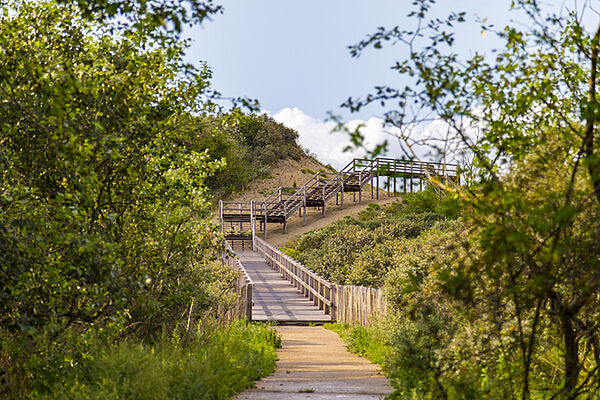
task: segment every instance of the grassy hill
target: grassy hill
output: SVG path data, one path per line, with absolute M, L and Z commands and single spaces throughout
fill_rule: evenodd
M 318 171 L 331 171 L 332 167 L 326 167 L 305 151 L 297 142 L 298 136 L 297 132 L 275 121 L 267 115 L 252 115 L 237 114 L 229 116 L 198 121 L 198 145 L 205 149 L 208 158 L 222 160 L 221 168 L 205 181 L 215 199 L 234 199 L 242 201 L 261 198 L 270 194 L 280 186 L 300 186 Z

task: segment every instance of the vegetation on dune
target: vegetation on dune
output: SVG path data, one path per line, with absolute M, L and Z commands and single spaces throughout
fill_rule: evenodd
M 225 165 L 212 175 L 206 179 L 206 184 L 215 198 L 222 199 L 232 194 L 246 189 L 250 183 L 256 179 L 268 176 L 271 168 L 277 161 L 290 159 L 297 160 L 306 157 L 305 153 L 297 143 L 298 133 L 276 122 L 270 117 L 266 115 L 246 115 L 236 110 L 226 116 L 215 118 L 211 117 L 195 123 L 200 132 L 198 140 L 198 145 L 205 149 L 208 156 L 212 159 L 224 160 Z
M 588 296 L 590 272 L 595 270 L 594 260 L 600 259 L 596 235 L 600 230 L 599 208 L 589 196 L 590 184 L 583 176 L 576 177 L 572 203 L 577 211 L 560 244 L 555 244 L 551 257 L 559 257 L 561 268 L 552 272 L 542 270 L 550 254 L 531 252 L 543 241 L 541 233 L 553 226 L 547 217 L 548 210 L 562 206 L 558 194 L 565 183 L 567 166 L 558 169 L 551 160 L 557 155 L 551 145 L 549 152 L 527 156 L 503 181 L 505 189 L 514 195 L 515 201 L 507 205 L 503 197 L 489 196 L 486 210 L 477 210 L 466 204 L 460 218 L 446 223 L 442 229 L 423 230 L 416 238 L 390 243 L 392 255 L 380 280 L 389 305 L 389 313 L 381 323 L 368 328 L 341 326 L 332 327 L 344 337 L 349 349 L 378 362 L 389 375 L 396 390 L 393 398 L 512 398 L 527 378 L 530 398 L 547 398 L 549 393 L 562 393 L 564 385 L 560 378 L 567 349 L 565 340 L 561 337 L 563 320 L 558 319 L 553 300 L 543 303 L 536 299 L 549 282 L 559 298 L 566 296 L 573 301 L 586 296 L 586 303 L 581 305 L 577 320 L 582 324 L 595 324 L 599 319 L 597 296 Z M 595 363 L 596 352 L 592 343 L 579 351 L 581 373 L 595 373 L 587 369 Z M 504 225 L 499 216 L 506 216 L 504 206 L 510 209 L 510 224 Z M 578 341 L 595 340 L 591 330 L 587 336 L 579 336 Z M 514 269 L 533 269 L 523 276 L 516 275 Z M 595 393 L 594 386 L 588 386 L 588 392 Z M 540 304 L 532 310 L 525 307 Z M 524 175 L 523 170 L 536 173 Z M 364 255 L 356 253 L 357 261 Z M 507 281 L 511 289 L 507 294 Z
M 321 276 L 339 284 L 350 284 L 374 287 L 380 287 L 388 274 L 400 263 L 409 251 L 418 252 L 417 238 L 435 231 L 444 231 L 456 224 L 450 217 L 457 218 L 459 211 L 459 203 L 450 196 L 444 196 L 437 192 L 432 187 L 422 192 L 407 194 L 400 200 L 382 208 L 374 202 L 360 213 L 357 219 L 347 217 L 317 231 L 303 235 L 289 248 L 283 249 L 290 255 Z
M 72 362 L 78 367 L 69 367 L 55 359 L 44 364 L 27 366 L 36 372 L 36 389 L 27 397 L 33 399 L 149 399 L 215 399 L 224 400 L 252 385 L 255 380 L 274 372 L 276 359 L 275 348 L 280 346 L 280 341 L 272 327 L 240 322 L 225 326 L 202 326 L 192 339 L 183 345 L 183 338 L 176 335 L 163 337 L 152 344 L 144 344 L 128 339 L 111 346 L 91 334 L 70 340 Z

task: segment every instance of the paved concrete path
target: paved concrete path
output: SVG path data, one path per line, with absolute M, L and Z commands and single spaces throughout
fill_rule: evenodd
M 254 282 L 253 293 L 253 299 L 252 320 L 261 321 L 274 320 L 280 322 L 326 322 L 331 320 L 331 315 L 327 315 L 303 295 L 288 281 L 284 280 L 278 272 L 267 265 L 265 261 L 258 253 L 250 251 L 238 251 L 237 254 L 248 274 Z
M 385 376 L 378 374 L 379 367 L 362 358 L 348 352 L 337 334 L 321 327 L 291 326 L 277 327 L 282 337 L 282 348 L 277 352 L 279 359 L 275 374 L 256 382 L 256 387 L 248 390 L 236 396 L 236 400 L 277 399 L 288 399 L 292 400 L 305 399 L 336 399 L 361 400 L 382 399 L 393 390 Z

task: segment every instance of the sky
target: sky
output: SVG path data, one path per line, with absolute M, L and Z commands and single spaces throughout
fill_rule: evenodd
M 382 108 L 370 107 L 353 114 L 339 107 L 349 97 L 360 97 L 369 93 L 374 86 L 384 84 L 400 87 L 407 83 L 389 68 L 396 61 L 406 56 L 406 50 L 400 45 L 390 46 L 381 50 L 369 49 L 358 58 L 351 58 L 348 46 L 356 43 L 380 26 L 410 28 L 415 22 L 406 16 L 410 8 L 411 0 L 305 0 L 301 1 L 279 0 L 229 0 L 224 3 L 224 13 L 183 33 L 193 41 L 187 53 L 187 62 L 197 65 L 205 61 L 213 71 L 213 87 L 225 96 L 234 97 L 244 96 L 259 100 L 262 110 L 285 125 L 298 131 L 300 144 L 314 154 L 323 162 L 339 168 L 359 152 L 343 153 L 349 138 L 342 133 L 330 134 L 333 123 L 327 120 L 328 112 L 339 115 L 351 124 L 364 123 L 366 140 L 374 145 L 384 138 L 390 139 L 389 156 L 400 156 L 400 146 L 382 125 Z M 452 11 L 465 10 L 500 26 L 505 25 L 511 18 L 503 1 L 459 0 L 439 0 L 434 13 L 442 17 Z M 482 35 L 480 24 L 473 23 L 461 27 L 457 32 L 456 51 L 467 56 L 477 49 L 490 49 L 500 43 L 491 35 Z M 424 152 L 419 157 L 428 158 Z

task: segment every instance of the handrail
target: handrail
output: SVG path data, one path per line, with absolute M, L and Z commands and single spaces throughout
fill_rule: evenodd
M 233 316 L 233 318 L 245 318 L 249 321 L 252 320 L 252 308 L 253 302 L 252 300 L 254 283 L 241 262 L 239 258 L 237 258 L 230 244 L 225 240 L 225 252 L 221 255 L 221 259 L 224 265 L 228 265 L 235 270 L 237 270 L 240 274 L 236 281 L 234 289 L 237 296 L 237 303 L 236 307 L 228 311 L 225 317 L 227 318 Z
M 300 208 L 304 203 L 300 201 L 305 194 L 307 190 L 312 189 L 316 185 L 318 186 L 319 181 L 320 173 L 316 173 L 310 180 L 303 185 L 303 191 L 298 190 L 287 199 L 284 203 L 284 209 L 286 218 L 292 214 Z M 286 208 L 287 204 L 289 204 L 293 207 L 290 208 Z M 294 205 L 294 203 L 296 200 L 298 204 Z
M 271 264 L 273 268 L 277 269 L 285 279 L 289 280 L 299 291 L 313 301 L 319 308 L 324 310 L 326 314 L 330 313 L 332 302 L 332 284 L 279 250 L 258 237 L 254 235 L 254 249 L 266 259 Z
M 232 259 L 233 261 L 230 263 L 226 261 L 226 264 L 238 270 L 243 278 L 245 279 L 246 283 L 253 284 L 253 281 L 247 272 L 240 260 L 235 255 L 235 253 L 228 241 L 225 241 L 225 250 L 226 252 L 223 257 L 226 259 L 229 257 L 233 256 Z
M 272 216 L 271 221 L 280 222 L 283 216 L 284 221 L 302 207 L 306 207 L 306 197 L 316 198 L 325 203 L 335 195 L 344 190 L 344 185 L 348 182 L 355 186 L 357 181 L 360 188 L 372 180 L 376 172 L 378 177 L 382 175 L 389 176 L 399 174 L 407 174 L 421 178 L 434 176 L 455 177 L 459 179 L 460 174 L 458 165 L 434 162 L 427 162 L 395 159 L 387 157 L 378 157 L 373 159 L 361 158 L 355 158 L 334 175 L 329 172 L 317 172 L 303 185 L 296 188 L 280 187 L 263 201 L 255 201 L 254 210 L 249 202 L 221 202 L 221 215 L 227 214 L 230 219 L 232 214 L 249 213 L 263 217 L 267 220 Z

